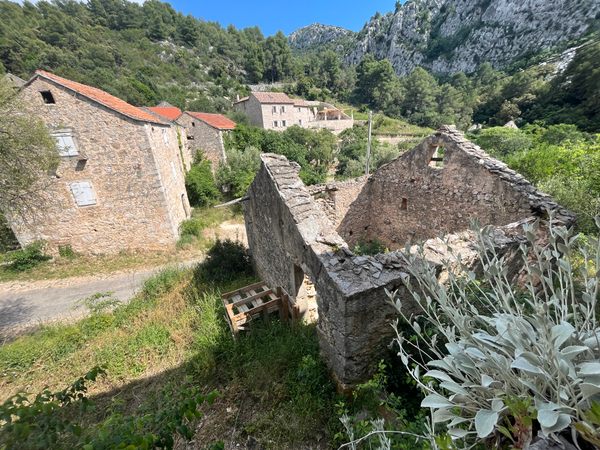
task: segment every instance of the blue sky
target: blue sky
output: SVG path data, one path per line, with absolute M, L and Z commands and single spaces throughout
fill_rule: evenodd
M 219 22 L 224 26 L 232 24 L 238 28 L 243 28 L 256 25 L 260 27 L 264 34 L 268 36 L 279 30 L 283 31 L 286 35 L 303 26 L 317 22 L 329 25 L 336 25 L 356 31 L 360 30 L 367 20 L 378 11 L 384 13 L 394 10 L 395 0 L 223 0 L 199 1 L 183 0 L 168 0 L 175 9 L 185 14 L 191 14 L 200 19 Z

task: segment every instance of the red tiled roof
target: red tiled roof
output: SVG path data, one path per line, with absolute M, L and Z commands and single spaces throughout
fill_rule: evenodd
M 81 95 L 112 110 L 135 120 L 165 125 L 166 123 L 149 113 L 97 88 L 63 78 L 48 72 L 41 70 L 36 70 L 34 77 L 39 76 L 47 79 Z
M 160 116 L 169 120 L 173 121 L 177 119 L 181 116 L 182 112 L 179 108 L 172 106 L 157 106 L 155 107 L 147 107 L 147 109 Z
M 301 107 L 310 107 L 310 106 L 307 101 L 306 101 L 302 99 L 295 99 L 294 102 L 294 106 Z
M 236 123 L 225 116 L 220 114 L 204 113 L 199 112 L 195 112 L 185 111 L 190 115 L 206 123 L 214 128 L 222 130 L 232 130 L 236 127 Z
M 252 95 L 261 103 L 294 104 L 295 101 L 289 97 L 286 93 L 270 92 L 254 92 L 250 95 Z

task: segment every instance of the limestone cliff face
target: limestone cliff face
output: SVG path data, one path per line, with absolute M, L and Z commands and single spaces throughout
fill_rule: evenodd
M 340 27 L 315 23 L 297 30 L 290 35 L 288 39 L 292 48 L 302 51 L 310 50 L 325 47 L 333 44 L 334 48 L 344 42 L 352 41 L 356 33 Z
M 374 16 L 359 33 L 353 36 L 353 43 L 345 55 L 347 63 L 357 63 L 369 52 L 379 58 L 388 58 L 399 74 L 406 74 L 419 65 L 439 73 L 472 72 L 481 64 L 486 61 L 498 68 L 506 67 L 515 61 L 559 46 L 582 36 L 593 29 L 598 29 L 600 21 L 600 0 L 409 0 L 393 13 Z M 295 40 L 307 42 L 311 40 L 306 36 L 299 40 L 297 35 Z

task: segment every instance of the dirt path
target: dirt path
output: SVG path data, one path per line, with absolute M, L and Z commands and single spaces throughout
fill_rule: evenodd
M 46 322 L 79 318 L 87 314 L 87 308 L 80 304 L 82 300 L 98 293 L 109 293 L 112 298 L 125 302 L 131 299 L 142 286 L 146 280 L 166 266 L 122 273 L 62 279 L 58 280 L 45 280 L 28 283 L 28 287 L 21 283 L 14 283 L 11 288 L 7 283 L 0 287 L 0 336 L 9 336 L 21 330 Z M 180 266 L 189 267 L 201 261 L 201 258 L 182 262 Z
M 112 298 L 125 302 L 131 299 L 147 279 L 165 267 L 177 265 L 190 267 L 203 260 L 203 256 L 164 266 L 135 269 L 123 272 L 59 279 L 0 283 L 0 338 L 12 335 L 41 323 L 79 318 L 89 313 L 80 301 L 98 293 L 110 293 Z M 227 221 L 215 229 L 207 231 L 212 239 L 232 239 L 247 243 L 243 224 Z

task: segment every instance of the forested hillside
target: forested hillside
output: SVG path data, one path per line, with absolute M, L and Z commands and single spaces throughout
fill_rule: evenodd
M 600 102 L 597 94 L 600 90 L 600 42 L 592 35 L 574 51 L 574 58 L 548 60 L 539 55 L 528 64 L 516 60 L 510 69 L 499 71 L 483 60 L 474 72 L 467 75 L 461 72 L 441 76 L 418 66 L 405 76 L 398 76 L 391 61 L 377 58 L 367 51 L 357 65 L 346 65 L 341 53 L 325 46 L 306 52 L 292 52 L 287 38 L 281 33 L 265 38 L 258 27 L 239 30 L 231 26 L 227 28 L 177 13 L 169 4 L 151 0 L 141 5 L 121 0 L 61 1 L 18 4 L 0 0 L 0 69 L 27 79 L 36 68 L 43 68 L 72 79 L 102 88 L 136 105 L 154 104 L 163 100 L 186 109 L 228 112 L 235 95 L 247 93 L 247 84 L 262 82 L 285 81 L 287 92 L 308 98 L 347 103 L 359 108 L 368 108 L 423 126 L 434 127 L 451 122 L 464 129 L 475 123 L 499 126 L 513 119 L 519 124 L 541 121 L 547 123 L 572 123 L 587 131 L 600 131 Z M 315 30 L 314 40 L 321 41 L 328 28 L 308 27 Z M 452 40 L 443 43 L 452 52 Z

